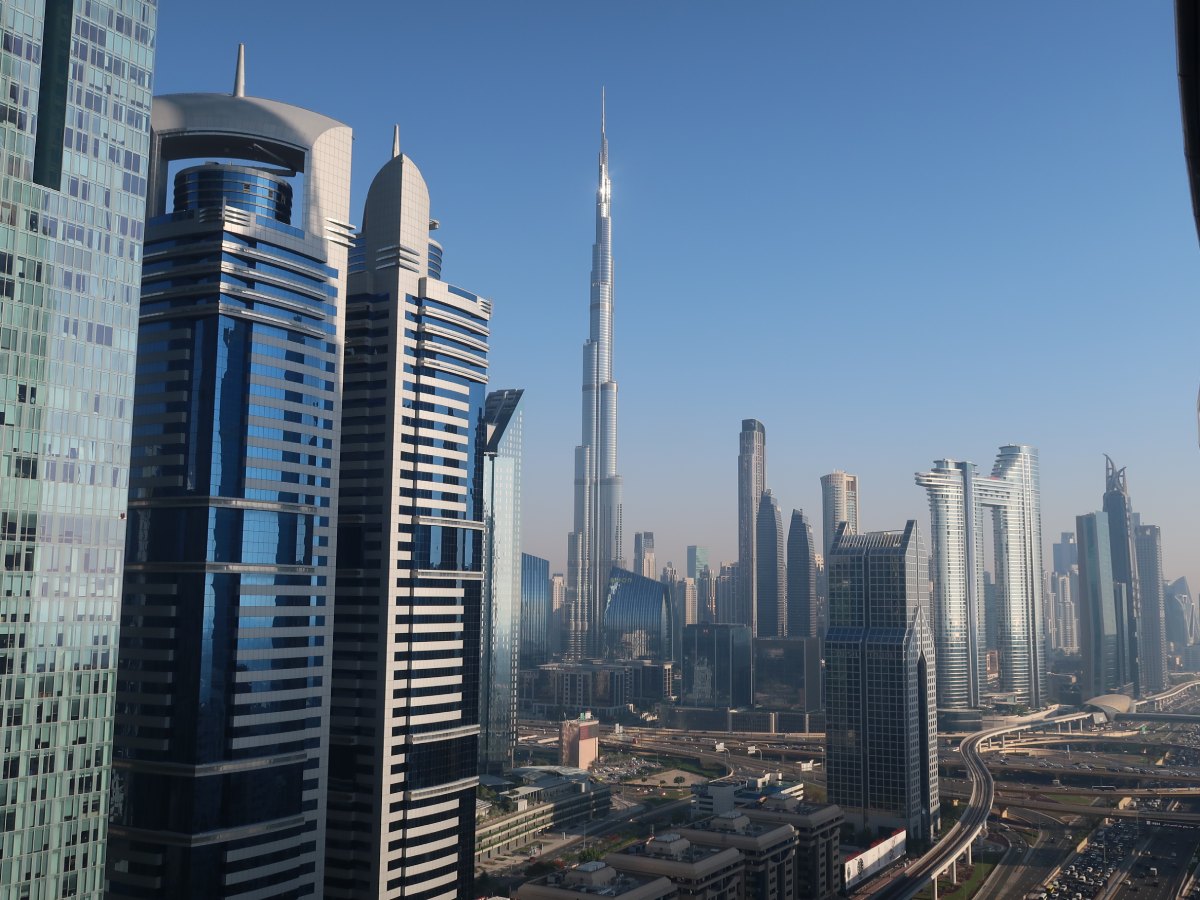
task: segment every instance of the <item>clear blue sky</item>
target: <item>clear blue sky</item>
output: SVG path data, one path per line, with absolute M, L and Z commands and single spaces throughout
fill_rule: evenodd
M 819 475 L 838 467 L 860 474 L 865 528 L 892 528 L 915 516 L 928 535 L 928 506 L 912 475 L 939 457 L 969 458 L 987 470 L 1000 443 L 1029 442 L 1041 450 L 1044 535 L 1049 540 L 1100 504 L 1106 450 L 1127 467 L 1135 509 L 1164 529 L 1166 575 L 1200 584 L 1196 394 L 1200 376 L 1200 257 L 1183 164 L 1171 2 L 890 3 L 534 2 L 422 3 L 205 0 L 161 5 L 157 92 L 230 91 L 236 42 L 247 43 L 247 92 L 316 109 L 355 128 L 355 217 L 371 177 L 390 153 L 392 123 L 429 183 L 450 281 L 494 298 L 493 386 L 526 388 L 525 548 L 562 568 L 571 512 L 572 448 L 579 439 L 580 347 L 586 335 L 600 87 L 607 85 L 616 255 L 616 350 L 627 555 L 636 529 L 656 532 L 659 560 L 683 567 L 685 544 L 707 545 L 715 561 L 736 556 L 736 452 L 741 418 L 757 417 L 768 427 L 768 482 L 786 510 L 801 506 L 819 518 Z

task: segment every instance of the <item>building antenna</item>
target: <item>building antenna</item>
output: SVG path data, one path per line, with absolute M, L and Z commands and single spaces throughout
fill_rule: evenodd
M 394 128 L 392 146 L 392 157 L 395 158 L 401 155 L 400 152 L 400 132 L 399 125 L 395 123 Z
M 244 43 L 239 43 L 238 47 L 233 94 L 234 97 L 245 97 L 245 47 Z

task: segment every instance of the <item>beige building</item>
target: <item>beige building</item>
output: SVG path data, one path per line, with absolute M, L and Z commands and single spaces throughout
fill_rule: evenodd
M 562 721 L 560 728 L 560 765 L 588 770 L 598 756 L 599 738 L 599 723 L 588 713 L 584 713 L 579 718 Z
M 697 845 L 718 848 L 735 848 L 744 856 L 744 896 L 758 900 L 795 900 L 797 838 L 795 829 L 790 824 L 765 821 L 752 822 L 742 810 L 733 810 L 680 829 L 679 835 Z
M 519 900 L 589 900 L 594 897 L 617 898 L 621 900 L 675 900 L 681 896 L 676 887 L 665 877 L 626 875 L 602 861 L 586 862 L 566 872 L 556 872 L 527 882 L 519 887 L 514 895 Z
M 621 872 L 645 877 L 660 876 L 668 878 L 678 890 L 679 900 L 741 900 L 745 897 L 744 882 L 745 861 L 741 852 L 733 847 L 717 847 L 695 844 L 673 831 L 605 856 L 605 863 Z

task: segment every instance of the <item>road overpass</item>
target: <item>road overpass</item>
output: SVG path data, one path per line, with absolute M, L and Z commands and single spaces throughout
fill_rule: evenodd
M 933 900 L 938 898 L 937 879 L 949 871 L 951 880 L 957 883 L 957 865 L 960 858 L 971 865 L 973 843 L 983 832 L 995 798 L 995 783 L 981 754 L 992 749 L 996 741 L 1003 741 L 1009 735 L 1050 728 L 1060 729 L 1063 725 L 1094 718 L 1091 712 L 1055 716 L 1056 709 L 1020 718 L 1000 726 L 983 730 L 964 739 L 959 746 L 971 785 L 967 806 L 960 818 L 934 847 L 874 896 L 877 900 L 911 900 L 926 884 L 932 884 Z

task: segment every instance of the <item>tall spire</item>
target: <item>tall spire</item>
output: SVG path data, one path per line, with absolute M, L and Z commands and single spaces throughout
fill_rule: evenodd
M 400 156 L 400 133 L 399 126 L 397 123 L 394 127 L 392 150 L 392 157 L 395 158 Z
M 612 378 L 613 306 L 613 265 L 611 231 L 611 184 L 608 171 L 608 148 L 606 134 L 606 90 L 602 87 L 598 189 L 596 197 L 596 237 L 593 245 L 589 305 L 589 335 L 583 347 L 583 385 L 582 440 L 576 448 L 574 530 L 569 534 L 567 596 L 571 618 L 568 656 L 575 658 L 594 658 L 603 654 L 602 614 L 613 567 L 624 568 L 622 548 L 622 482 L 617 470 L 617 382 Z
M 240 42 L 238 46 L 233 93 L 234 97 L 245 97 L 245 44 Z
M 606 133 L 606 95 L 605 87 L 602 85 L 601 100 L 601 136 L 600 167 L 601 189 L 603 190 L 604 184 L 607 180 L 608 148 Z

